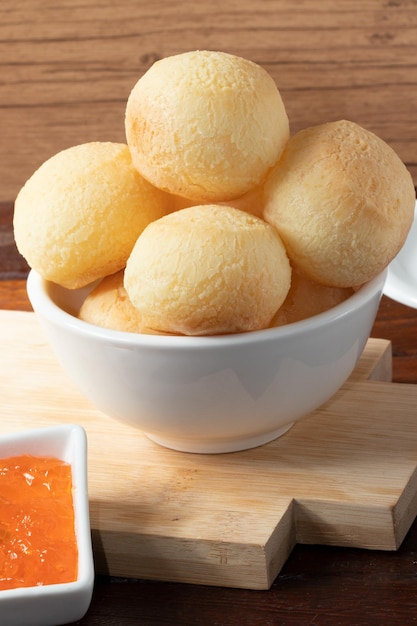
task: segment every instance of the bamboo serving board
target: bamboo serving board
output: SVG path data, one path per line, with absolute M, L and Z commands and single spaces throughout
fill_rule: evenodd
M 332 400 L 300 421 L 284 436 L 267 445 L 243 452 L 218 455 L 193 455 L 165 449 L 148 440 L 141 432 L 112 420 L 93 408 L 77 391 L 57 363 L 42 334 L 33 313 L 0 311 L 0 434 L 63 423 L 80 423 L 87 431 L 89 452 L 89 496 L 96 571 L 111 575 L 253 589 L 268 589 L 297 542 L 387 550 L 397 550 L 417 514 L 417 386 L 391 383 L 391 347 L 389 341 L 370 339 L 354 373 Z

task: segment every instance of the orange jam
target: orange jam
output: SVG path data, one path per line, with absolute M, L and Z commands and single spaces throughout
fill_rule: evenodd
M 0 459 L 0 590 L 24 587 L 71 582 L 77 579 L 78 559 L 74 520 L 71 465 L 55 458 L 24 455 Z

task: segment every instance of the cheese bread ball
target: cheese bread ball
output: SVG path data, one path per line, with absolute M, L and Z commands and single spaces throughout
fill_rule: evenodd
M 109 329 L 130 332 L 146 334 L 155 334 L 155 332 L 149 329 L 144 326 L 139 311 L 131 304 L 124 286 L 124 269 L 109 276 L 104 277 L 94 289 L 90 293 L 84 301 L 81 307 L 78 315 L 79 319 L 95 325 Z
M 259 218 L 234 208 L 221 205 L 206 205 L 186 208 L 168 215 L 149 225 L 140 236 L 128 260 L 125 272 L 125 286 L 131 302 L 139 311 L 146 326 L 160 331 L 188 335 L 208 335 L 258 330 L 268 326 L 273 316 L 284 300 L 290 287 L 291 270 L 284 246 L 275 229 Z
M 191 199 L 196 203 L 226 201 L 241 196 L 264 180 L 268 171 L 278 160 L 289 137 L 289 122 L 281 96 L 273 79 L 263 68 L 253 62 L 224 52 L 204 51 L 192 51 L 159 60 L 142 76 L 133 88 L 127 102 L 125 118 L 126 136 L 134 164 L 140 173 L 154 185 L 171 193 Z
M 342 120 L 313 127 L 301 131 L 289 140 L 282 158 L 269 175 L 264 188 L 265 198 L 263 218 L 276 227 L 285 245 L 292 263 L 311 279 L 328 286 L 345 287 L 360 285 L 374 277 L 388 265 L 403 245 L 413 220 L 415 201 L 415 192 L 411 176 L 395 152 L 380 138 L 352 122 Z
M 56 154 L 40 166 L 20 191 L 15 202 L 14 225 L 15 240 L 19 251 L 31 267 L 45 278 L 68 288 L 77 288 L 123 268 L 137 238 L 148 223 L 164 215 L 169 209 L 172 199 L 166 194 L 150 185 L 133 167 L 129 150 L 126 144 L 106 142 L 93 142 L 72 147 Z
M 295 270 L 293 270 L 290 290 L 284 302 L 275 315 L 271 323 L 271 327 L 281 326 L 306 319 L 323 312 L 329 310 L 344 301 L 355 292 L 352 288 L 327 287 L 310 280 Z

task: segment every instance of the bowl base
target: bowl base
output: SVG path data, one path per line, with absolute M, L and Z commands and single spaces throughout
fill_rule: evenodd
M 151 441 L 166 448 L 172 449 L 181 452 L 204 454 L 217 454 L 242 451 L 260 446 L 270 442 L 285 434 L 294 424 L 294 421 L 280 428 L 259 436 L 255 436 L 237 440 L 227 440 L 223 441 L 215 440 L 195 441 L 160 437 L 154 434 L 144 433 Z

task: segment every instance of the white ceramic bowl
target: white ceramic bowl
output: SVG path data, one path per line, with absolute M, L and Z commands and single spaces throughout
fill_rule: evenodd
M 71 464 L 73 485 L 73 498 L 76 536 L 78 551 L 78 576 L 76 581 L 67 583 L 11 589 L 0 591 L 0 624 L 7 626 L 55 626 L 74 622 L 82 618 L 87 611 L 91 601 L 94 581 L 94 569 L 90 529 L 87 484 L 87 445 L 85 431 L 79 425 L 62 425 L 54 427 L 41 428 L 0 437 L 0 459 L 26 454 L 37 456 L 53 456 Z
M 104 329 L 79 320 L 75 316 L 89 289 L 70 291 L 45 281 L 32 270 L 27 284 L 30 301 L 58 358 L 77 386 L 94 405 L 108 415 L 137 427 L 157 443 L 181 451 L 204 453 L 230 452 L 254 447 L 270 441 L 286 432 L 294 422 L 318 407 L 332 396 L 350 375 L 368 339 L 380 301 L 386 274 L 382 273 L 344 302 L 331 310 L 304 321 L 277 328 L 247 333 L 213 337 L 173 337 L 134 334 Z

